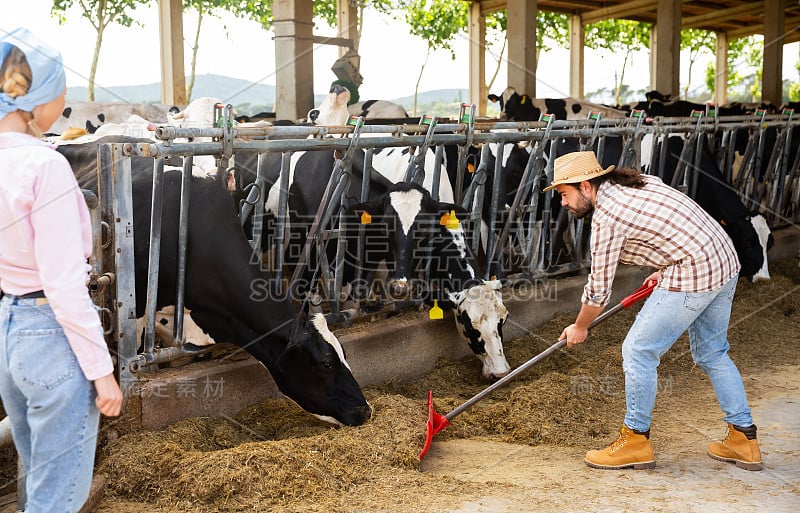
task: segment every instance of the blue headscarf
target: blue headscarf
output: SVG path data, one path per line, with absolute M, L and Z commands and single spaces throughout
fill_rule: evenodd
M 48 103 L 62 94 L 66 86 L 65 72 L 60 52 L 48 45 L 27 29 L 23 28 L 18 28 L 0 37 L 0 66 L 4 62 L 12 47 L 16 47 L 24 53 L 32 74 L 32 83 L 26 94 L 13 98 L 4 92 L 0 92 L 0 120 L 8 114 L 17 110 L 31 112 L 36 106 Z

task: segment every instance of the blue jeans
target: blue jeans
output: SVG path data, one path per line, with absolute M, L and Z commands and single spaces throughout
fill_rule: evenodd
M 626 407 L 625 426 L 636 431 L 645 431 L 650 428 L 657 389 L 658 376 L 657 369 L 661 358 L 688 328 L 691 353 L 694 361 L 709 377 L 726 422 L 743 427 L 753 424 L 750 410 L 740 373 L 728 354 L 729 346 L 727 335 L 732 302 L 738 278 L 734 277 L 718 290 L 700 293 L 675 292 L 658 289 L 654 290 L 641 309 L 622 346 L 623 366 L 625 377 Z
M 92 477 L 99 417 L 93 384 L 85 378 L 66 338 L 49 305 L 36 305 L 34 299 L 19 299 L 5 295 L 0 302 L 0 397 L 11 424 L 14 442 L 26 472 L 26 513 L 74 513 L 80 509 L 88 497 Z

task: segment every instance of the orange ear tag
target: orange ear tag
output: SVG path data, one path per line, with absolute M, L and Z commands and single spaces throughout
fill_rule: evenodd
M 474 164 L 470 162 L 470 163 L 467 164 L 467 170 L 469 173 L 473 173 L 475 172 L 475 168 Z
M 438 305 L 438 300 L 434 300 L 434 305 L 430 308 L 429 313 L 429 318 L 433 320 L 443 319 L 443 311 Z
M 372 220 L 371 216 L 368 212 L 364 211 L 361 216 L 360 220 L 361 224 L 371 224 Z

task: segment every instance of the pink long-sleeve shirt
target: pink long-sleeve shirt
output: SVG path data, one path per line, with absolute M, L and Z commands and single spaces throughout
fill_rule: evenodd
M 113 372 L 113 365 L 98 316 L 87 290 L 89 266 L 87 260 L 92 250 L 92 231 L 88 209 L 67 160 L 48 144 L 28 135 L 14 132 L 0 132 L 0 286 L 6 294 L 17 295 L 43 290 L 58 321 L 63 328 L 70 345 L 86 378 L 92 381 Z

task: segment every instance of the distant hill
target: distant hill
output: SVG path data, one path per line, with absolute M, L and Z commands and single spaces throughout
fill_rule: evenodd
M 191 97 L 213 96 L 233 105 L 239 114 L 252 114 L 263 111 L 274 111 L 275 85 L 255 83 L 249 81 L 230 77 L 211 74 L 197 75 Z M 161 83 L 127 86 L 95 87 L 95 98 L 97 102 L 146 103 L 160 103 L 161 93 Z M 423 113 L 442 115 L 437 110 L 444 108 L 448 112 L 453 109 L 452 116 L 457 116 L 459 104 L 468 98 L 468 89 L 441 89 L 419 93 L 417 111 Z M 67 94 L 67 101 L 87 101 L 87 87 L 69 87 Z M 413 107 L 413 95 L 389 100 L 403 105 L 409 112 Z M 315 95 L 315 103 L 319 104 L 324 96 L 323 92 Z
M 213 96 L 233 105 L 241 113 L 250 114 L 262 111 L 272 111 L 275 99 L 275 85 L 256 83 L 245 80 L 211 74 L 197 75 L 191 96 L 197 98 L 205 96 Z M 127 86 L 113 86 L 105 88 L 95 87 L 95 100 L 99 102 L 148 103 L 160 103 L 161 95 L 161 83 L 152 83 L 143 85 Z M 67 101 L 87 101 L 87 87 L 69 87 L 67 94 Z

